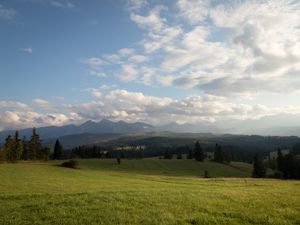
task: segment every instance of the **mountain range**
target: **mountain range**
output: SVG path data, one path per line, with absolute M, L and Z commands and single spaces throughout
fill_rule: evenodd
M 270 136 L 300 136 L 300 127 L 294 124 L 300 124 L 300 115 L 293 115 L 281 114 L 281 115 L 265 117 L 258 120 L 232 121 L 222 121 L 214 123 L 204 122 L 196 124 L 184 124 L 172 123 L 164 125 L 156 126 L 141 122 L 129 123 L 122 121 L 115 122 L 105 119 L 104 119 L 99 122 L 92 121 L 90 120 L 80 125 L 50 126 L 37 128 L 37 132 L 46 145 L 52 146 L 56 139 L 58 138 L 63 141 L 66 146 L 70 148 L 78 145 L 87 144 L 95 144 L 120 138 L 122 136 L 147 134 L 148 136 L 152 132 L 156 135 L 163 135 L 163 132 L 184 133 L 189 133 L 189 137 L 193 133 L 197 134 L 202 133 L 218 134 L 218 135 L 227 133 L 234 134 L 240 134 Z M 5 138 L 9 135 L 14 135 L 15 131 L 13 130 L 6 130 L 1 132 L 0 133 L 0 144 L 5 142 Z M 32 128 L 27 128 L 19 131 L 21 137 L 25 136 L 28 140 L 30 137 L 32 132 Z M 281 125 L 280 121 L 285 121 L 285 126 Z M 298 119 L 297 123 L 292 122 Z
M 36 128 L 37 132 L 40 136 L 44 140 L 56 138 L 64 136 L 80 134 L 88 133 L 91 134 L 118 134 L 133 133 L 150 131 L 154 129 L 154 127 L 148 124 L 139 122 L 133 123 L 127 123 L 123 121 L 114 122 L 106 119 L 104 119 L 99 122 L 95 122 L 90 120 L 80 125 L 51 126 Z M 25 136 L 26 138 L 30 138 L 32 132 L 32 128 L 26 128 L 28 129 L 23 129 L 19 131 L 21 137 Z M 8 130 L 0 132 L 0 138 L 1 142 L 9 135 L 14 135 L 15 131 L 13 130 Z

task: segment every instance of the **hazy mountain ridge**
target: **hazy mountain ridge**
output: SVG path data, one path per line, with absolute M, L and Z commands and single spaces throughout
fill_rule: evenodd
M 102 120 L 99 122 L 95 122 L 90 120 L 78 126 L 74 125 L 68 125 L 57 127 L 59 126 L 52 126 L 36 128 L 38 133 L 42 139 L 46 140 L 71 135 L 82 134 L 86 133 L 93 134 L 118 134 L 133 133 L 150 131 L 154 129 L 154 127 L 148 124 L 139 122 L 133 123 L 127 123 L 123 121 L 114 122 L 109 120 Z M 0 143 L 3 142 L 8 135 L 14 135 L 15 130 L 4 131 L 0 132 Z M 20 130 L 19 129 L 20 137 L 27 136 L 25 137 L 30 138 L 32 132 L 32 128 L 28 128 Z
M 184 138 L 199 138 L 203 139 L 218 137 L 219 139 L 227 135 L 223 135 L 227 133 L 238 135 L 250 135 L 273 136 L 300 136 L 300 126 L 297 126 L 298 121 L 295 123 L 291 122 L 298 116 L 296 115 L 293 116 L 285 114 L 265 117 L 257 120 L 250 120 L 240 121 L 236 120 L 228 121 L 221 121 L 214 123 L 205 122 L 197 124 L 184 124 L 172 123 L 164 125 L 155 126 L 145 123 L 138 122 L 134 123 L 129 123 L 122 121 L 115 122 L 105 119 L 104 119 L 99 122 L 89 120 L 82 124 L 78 125 L 52 126 L 37 128 L 37 132 L 44 141 L 45 145 L 52 146 L 56 138 L 61 139 L 64 144 L 69 148 L 79 145 L 87 144 L 97 144 L 117 140 L 121 142 L 126 139 L 125 143 L 131 143 L 130 136 L 133 140 L 146 138 L 149 141 L 151 137 Z M 5 138 L 9 135 L 14 135 L 15 131 L 13 130 L 0 132 L 0 143 L 4 144 Z M 32 128 L 29 128 L 20 130 L 20 137 L 26 136 L 28 140 L 32 132 Z M 286 125 L 280 127 L 282 119 L 286 121 Z

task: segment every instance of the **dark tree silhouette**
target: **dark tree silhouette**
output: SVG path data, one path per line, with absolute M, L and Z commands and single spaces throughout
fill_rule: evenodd
M 182 153 L 180 152 L 178 153 L 177 154 L 176 159 L 183 159 Z
M 19 133 L 17 130 L 15 133 L 14 146 L 15 144 L 14 149 L 14 159 L 16 160 L 20 160 L 22 155 L 23 149 L 23 144 L 20 138 L 19 137 Z
M 255 158 L 254 156 L 253 167 L 252 177 L 255 178 L 262 178 L 266 177 L 266 170 L 263 164 L 263 161 L 262 160 L 256 152 Z
M 117 162 L 119 166 L 121 163 L 121 159 L 119 155 L 117 158 Z
M 41 151 L 42 147 L 40 138 L 38 134 L 37 135 L 36 130 L 37 129 L 33 128 L 32 133 L 31 140 L 30 138 L 29 145 L 29 159 L 34 160 L 39 159 L 44 157 L 41 157 Z
M 62 159 L 62 154 L 63 148 L 58 139 L 57 139 L 55 143 L 53 154 L 53 160 Z
M 216 143 L 214 155 L 214 161 L 221 163 L 224 163 L 224 153 L 221 146 L 217 143 Z
M 281 150 L 279 147 L 277 154 L 277 168 L 279 171 L 283 171 L 284 167 L 284 158 Z
M 187 157 L 187 159 L 193 159 L 193 151 L 190 149 L 189 149 Z
M 167 149 L 164 154 L 164 159 L 172 159 L 173 156 L 172 155 L 169 151 L 168 149 Z
M 6 160 L 12 162 L 16 161 L 21 159 L 21 157 L 23 150 L 23 146 L 22 142 L 19 138 L 19 133 L 17 130 L 15 133 L 15 137 L 13 138 L 9 135 L 6 139 L 4 151 L 5 149 L 5 152 Z
M 24 136 L 22 142 L 23 146 L 23 150 L 21 158 L 23 160 L 28 160 L 29 158 L 29 144 L 27 140 L 26 141 L 26 136 Z
M 194 154 L 195 160 L 199 161 L 203 161 L 205 158 L 206 157 L 202 148 L 198 140 L 195 144 L 194 150 Z
M 13 151 L 14 145 L 14 141 L 11 137 L 11 135 L 8 135 L 8 136 L 5 141 L 4 151 L 5 153 L 5 159 L 8 161 L 14 161 Z

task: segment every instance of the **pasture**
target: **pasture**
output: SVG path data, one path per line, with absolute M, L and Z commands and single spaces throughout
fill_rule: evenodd
M 240 163 L 234 163 L 230 166 L 207 162 L 201 163 L 190 160 L 170 160 L 144 159 L 142 160 L 122 160 L 121 165 L 117 165 L 116 160 L 80 160 L 81 169 L 69 169 L 58 166 L 61 161 L 47 162 L 22 162 L 14 164 L 0 164 L 0 224 L 77 224 L 101 224 L 105 225 L 116 224 L 126 224 L 130 225 L 139 224 L 214 224 L 218 225 L 251 224 L 268 224 L 273 225 L 300 224 L 300 182 L 265 179 L 251 179 L 251 165 Z M 207 179 L 201 178 L 205 169 L 213 178 Z

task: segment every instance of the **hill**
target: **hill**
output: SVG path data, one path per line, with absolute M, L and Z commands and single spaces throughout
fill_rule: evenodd
M 204 175 L 204 171 L 207 170 L 210 176 L 215 177 L 251 177 L 252 169 L 252 165 L 250 164 L 239 162 L 232 162 L 231 165 L 221 164 L 213 162 L 207 161 L 200 163 L 194 160 L 172 160 L 154 159 L 132 160 L 122 160 L 121 165 L 117 165 L 116 160 L 109 160 L 89 159 L 87 160 L 81 160 L 81 165 L 85 168 L 104 171 L 111 171 L 131 173 L 139 174 L 156 175 L 181 176 L 194 176 L 201 177 Z
M 77 170 L 56 166 L 62 162 L 40 163 L 30 163 L 0 164 L 0 223 L 8 225 L 21 224 L 25 225 L 34 224 L 59 224 L 63 225 L 92 224 L 108 225 L 117 224 L 138 225 L 179 224 L 204 224 L 209 225 L 216 224 L 221 225 L 236 224 L 262 224 L 269 225 L 298 224 L 300 201 L 299 181 L 290 181 L 241 178 L 224 178 L 202 179 L 194 177 L 172 176 L 163 176 L 151 171 L 157 166 L 163 169 L 165 160 L 159 161 L 160 166 L 155 159 L 153 164 L 149 165 L 148 160 L 144 165 L 143 172 L 138 172 L 143 163 L 136 165 L 134 161 L 122 162 L 120 168 L 112 162 L 104 161 L 93 161 L 85 160 L 80 162 L 84 166 Z M 174 171 L 175 165 L 166 165 L 165 169 Z M 181 167 L 177 167 L 178 174 L 183 174 Z

